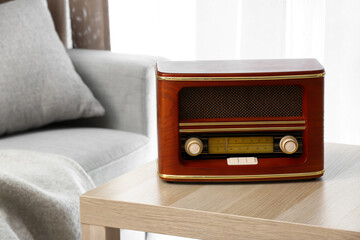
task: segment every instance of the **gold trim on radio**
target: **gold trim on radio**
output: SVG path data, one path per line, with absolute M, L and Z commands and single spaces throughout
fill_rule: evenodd
M 157 76 L 158 81 L 159 80 L 172 81 L 235 81 L 256 80 L 275 80 L 296 79 L 317 78 L 323 77 L 325 76 L 325 72 L 321 73 L 315 74 L 291 75 L 287 75 L 269 76 L 254 76 L 232 77 L 173 77 Z
M 314 172 L 296 173 L 274 174 L 249 175 L 176 175 L 162 174 L 158 173 L 158 175 L 162 178 L 166 179 L 191 180 L 239 180 L 260 179 L 282 178 L 297 177 L 304 177 L 317 176 L 321 175 L 325 172 L 325 168 L 324 170 Z
M 185 123 L 179 123 L 179 125 L 180 127 L 185 126 L 216 126 L 239 125 L 264 125 L 283 124 L 304 124 L 307 122 L 305 121 L 256 121 L 252 122 L 203 122 Z
M 305 130 L 305 127 L 259 127 L 255 128 L 220 128 L 202 129 L 180 129 L 179 132 L 182 133 L 189 133 L 208 132 L 227 132 L 231 131 L 240 132 L 248 131 L 261 130 L 275 130 L 273 131 L 280 130 Z

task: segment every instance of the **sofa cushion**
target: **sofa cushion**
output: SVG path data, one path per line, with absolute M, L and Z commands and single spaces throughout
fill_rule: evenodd
M 116 130 L 96 128 L 72 128 L 46 128 L 4 137 L 0 141 L 0 149 L 16 149 L 31 150 L 43 152 L 59 154 L 70 158 L 78 162 L 91 177 L 97 185 L 105 182 L 128 171 L 141 164 L 154 159 L 149 159 L 148 148 L 148 138 L 142 135 L 133 133 Z
M 45 125 L 57 121 L 103 115 L 104 109 L 96 99 L 75 71 L 71 61 L 57 35 L 45 0 L 18 0 L 0 4 L 0 106 L 0 135 L 20 131 Z

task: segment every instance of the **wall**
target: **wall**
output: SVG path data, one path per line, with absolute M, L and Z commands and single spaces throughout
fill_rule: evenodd
M 156 55 L 160 55 L 175 60 L 222 59 L 286 58 L 317 58 L 324 66 L 327 72 L 325 90 L 325 141 L 360 145 L 360 111 L 358 106 L 360 101 L 360 1 L 354 0 L 301 0 L 189 0 L 109 0 L 110 10 L 111 43 L 113 51 L 126 53 Z

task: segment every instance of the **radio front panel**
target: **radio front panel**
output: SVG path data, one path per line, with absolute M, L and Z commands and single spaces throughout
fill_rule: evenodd
M 157 76 L 159 175 L 162 179 L 170 181 L 250 181 L 312 178 L 321 176 L 324 172 L 323 155 L 323 110 L 324 70 L 315 60 L 303 59 L 297 60 L 221 61 L 189 62 L 170 62 L 158 63 Z M 265 70 L 253 73 L 241 72 L 251 67 Z M 212 69 L 219 69 L 218 64 L 224 65 L 223 70 L 215 74 Z M 225 72 L 230 69 L 241 69 L 237 72 Z M 188 68 L 195 73 L 186 72 Z M 272 67 L 278 72 L 271 72 Z M 259 62 L 264 66 L 258 67 Z M 303 67 L 309 65 L 308 70 Z M 199 72 L 194 71 L 199 67 Z

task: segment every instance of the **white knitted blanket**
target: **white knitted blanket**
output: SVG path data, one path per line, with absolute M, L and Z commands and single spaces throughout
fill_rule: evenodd
M 81 238 L 81 229 L 79 219 L 79 195 L 93 188 L 94 184 L 91 179 L 81 167 L 74 161 L 65 157 L 52 154 L 19 150 L 0 150 L 0 239 L 14 240 L 23 239 L 44 239 L 48 240 L 65 239 L 69 240 Z

